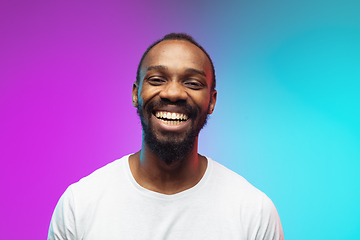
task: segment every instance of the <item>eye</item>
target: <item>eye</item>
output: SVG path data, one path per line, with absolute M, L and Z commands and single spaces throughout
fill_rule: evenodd
M 152 85 L 157 86 L 161 85 L 165 83 L 165 79 L 160 77 L 150 77 L 146 80 Z
M 204 86 L 205 85 L 197 80 L 193 79 L 188 79 L 190 80 L 186 80 L 184 83 L 185 86 L 191 89 L 195 90 L 199 90 L 203 88 Z

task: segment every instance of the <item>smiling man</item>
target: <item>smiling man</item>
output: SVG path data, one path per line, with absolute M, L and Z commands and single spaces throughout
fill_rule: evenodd
M 263 193 L 255 188 L 240 176 L 197 152 L 199 132 L 206 123 L 207 116 L 214 111 L 217 94 L 215 87 L 215 72 L 212 61 L 206 51 L 188 35 L 172 33 L 151 45 L 144 54 L 138 66 L 137 77 L 132 89 L 132 100 L 140 117 L 143 130 L 142 147 L 140 151 L 117 160 L 98 170 L 69 187 L 60 199 L 54 212 L 49 231 L 48 239 L 162 239 L 240 239 L 257 239 L 276 240 L 283 239 L 282 227 L 276 210 L 270 199 Z

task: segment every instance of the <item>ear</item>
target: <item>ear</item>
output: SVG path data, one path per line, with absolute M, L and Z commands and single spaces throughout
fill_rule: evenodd
M 211 94 L 210 103 L 209 107 L 208 114 L 212 114 L 214 110 L 217 97 L 217 91 L 215 90 L 213 90 Z
M 132 94 L 132 103 L 134 107 L 138 107 L 138 85 L 136 81 L 133 83 Z

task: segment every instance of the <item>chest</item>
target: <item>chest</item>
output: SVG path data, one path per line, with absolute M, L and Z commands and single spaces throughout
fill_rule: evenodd
M 83 223 L 77 223 L 80 227 L 79 232 L 85 233 L 82 237 L 83 240 L 98 239 L 110 240 L 117 239 L 172 239 L 170 240 L 183 239 L 246 239 L 247 234 L 244 228 L 242 229 L 240 213 L 241 209 L 234 205 L 230 206 L 228 201 L 221 202 L 217 199 L 202 198 L 192 199 L 179 199 L 172 201 L 165 201 L 161 200 L 127 196 L 129 197 L 115 199 L 113 198 L 100 200 L 96 206 L 92 206 L 92 210 L 91 215 L 83 219 Z

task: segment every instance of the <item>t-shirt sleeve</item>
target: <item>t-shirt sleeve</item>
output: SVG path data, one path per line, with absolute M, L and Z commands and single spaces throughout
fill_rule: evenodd
M 74 213 L 74 202 L 72 193 L 71 186 L 64 192 L 57 204 L 52 217 L 49 229 L 48 236 L 47 240 L 76 240 L 76 233 Z
M 275 207 L 272 201 L 264 194 L 262 202 L 262 207 L 259 227 L 256 236 L 255 240 L 284 240 L 283 231 L 279 216 Z

